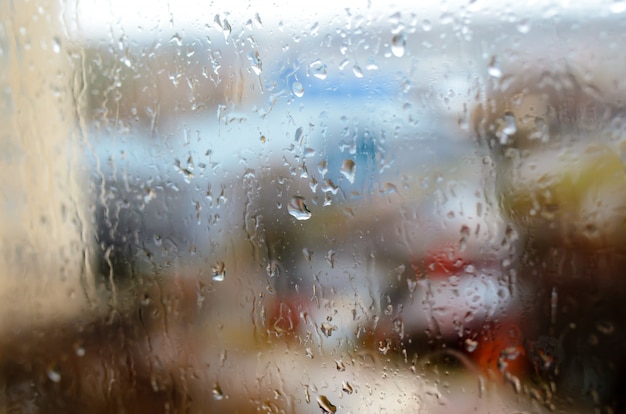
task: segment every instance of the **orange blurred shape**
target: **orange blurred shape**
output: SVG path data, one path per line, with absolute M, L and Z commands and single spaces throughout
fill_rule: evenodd
M 515 377 L 519 379 L 527 377 L 531 371 L 531 365 L 524 344 L 523 336 L 518 324 L 511 322 L 492 322 L 485 325 L 475 339 L 466 338 L 465 343 L 465 348 L 469 356 L 486 376 L 492 379 L 501 379 Z

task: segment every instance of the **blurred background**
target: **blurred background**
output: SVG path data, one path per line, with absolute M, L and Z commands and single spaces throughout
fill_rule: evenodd
M 509 412 L 617 413 L 626 411 L 626 309 L 626 154 L 624 20 L 626 2 L 534 2 L 523 4 L 478 0 L 428 3 L 360 1 L 295 5 L 284 2 L 220 2 L 117 0 L 0 2 L 0 270 L 0 413 L 233 412 L 383 412 L 430 413 Z

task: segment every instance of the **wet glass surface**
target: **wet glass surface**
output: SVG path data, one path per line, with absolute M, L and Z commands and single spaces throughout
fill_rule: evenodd
M 413 3 L 310 4 L 298 10 L 284 4 L 43 0 L 0 3 L 0 140 L 0 232 L 1 238 L 0 319 L 0 412 L 426 412 L 511 412 L 616 413 L 624 410 L 626 223 L 623 18 L 626 2 L 502 4 L 488 1 Z

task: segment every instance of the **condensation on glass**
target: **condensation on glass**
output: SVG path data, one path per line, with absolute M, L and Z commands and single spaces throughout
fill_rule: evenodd
M 412 3 L 353 2 L 340 6 L 324 3 L 302 6 L 268 3 L 25 0 L 0 3 L 0 142 L 0 282 L 1 412 L 426 412 L 620 412 L 626 409 L 625 385 L 626 220 L 624 38 L 625 2 L 502 4 L 490 1 Z

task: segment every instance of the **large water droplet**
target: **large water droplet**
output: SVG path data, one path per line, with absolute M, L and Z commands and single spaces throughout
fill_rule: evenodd
M 298 220 L 307 220 L 311 218 L 311 213 L 305 203 L 303 197 L 298 196 L 294 196 L 290 201 L 288 205 L 288 211 L 292 216 Z
M 392 39 L 391 50 L 393 55 L 397 57 L 401 57 L 404 56 L 406 43 L 406 38 L 404 34 L 400 33 L 395 35 Z
M 488 74 L 492 77 L 498 79 L 502 77 L 502 73 L 499 62 L 495 56 L 493 56 L 489 64 L 488 70 Z
M 477 349 L 478 345 L 478 342 L 472 339 L 468 338 L 466 338 L 464 342 L 465 344 L 465 348 L 469 353 L 473 352 Z
M 212 394 L 214 399 L 217 400 L 222 400 L 224 397 L 224 395 L 219 383 L 216 383 L 212 390 Z
M 304 88 L 302 84 L 302 83 L 297 81 L 292 84 L 292 90 L 295 96 L 300 97 L 302 97 L 304 94 Z
M 341 174 L 351 183 L 354 183 L 355 179 L 356 167 L 356 165 L 354 161 L 350 159 L 345 159 L 340 170 Z
M 336 406 L 333 405 L 326 396 L 322 395 L 319 395 L 317 399 L 318 404 L 320 408 L 324 411 L 324 413 L 330 414 L 334 414 L 337 410 Z
M 56 368 L 51 368 L 50 370 L 49 368 L 47 375 L 50 380 L 55 383 L 59 383 L 61 380 L 61 375 Z
M 363 78 L 363 74 L 362 70 L 359 65 L 354 65 L 353 68 L 353 73 L 355 77 L 359 78 Z
M 313 253 L 312 251 L 305 247 L 302 251 L 304 258 L 308 261 L 306 262 L 311 262 Z
M 219 261 L 214 265 L 212 267 L 212 275 L 213 273 L 212 279 L 215 281 L 223 281 L 225 278 L 225 266 L 224 262 L 220 261 Z
M 327 65 L 326 64 L 322 64 L 322 65 L 315 67 L 312 72 L 315 77 L 322 80 L 326 79 L 328 71 Z
M 228 41 L 228 37 L 229 38 L 232 31 L 231 25 L 229 24 L 228 20 L 224 19 L 223 26 L 223 30 L 224 36 L 226 41 Z
M 60 38 L 55 36 L 52 40 L 52 48 L 55 54 L 56 52 L 57 54 L 61 52 L 61 42 Z

